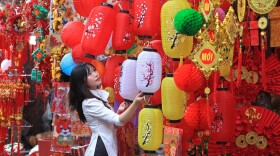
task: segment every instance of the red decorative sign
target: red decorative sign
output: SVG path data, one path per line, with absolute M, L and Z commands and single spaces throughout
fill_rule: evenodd
M 203 64 L 205 64 L 209 65 L 210 64 L 214 61 L 215 57 L 214 52 L 210 49 L 205 49 L 201 51 L 200 55 L 200 59 Z

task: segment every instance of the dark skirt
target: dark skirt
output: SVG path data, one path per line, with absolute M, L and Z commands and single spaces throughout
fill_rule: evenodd
M 108 156 L 108 154 L 104 144 L 100 136 L 98 136 L 96 147 L 94 156 Z

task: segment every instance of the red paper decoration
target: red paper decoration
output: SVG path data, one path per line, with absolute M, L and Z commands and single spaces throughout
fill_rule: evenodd
M 67 46 L 71 48 L 73 48 L 78 44 L 81 42 L 82 37 L 84 29 L 85 26 L 84 26 L 82 22 L 76 21 L 71 21 L 64 25 L 61 32 L 61 38 L 63 43 Z
M 111 71 L 114 71 L 116 67 L 119 67 L 117 66 L 125 60 L 126 59 L 122 56 L 111 56 L 106 62 L 105 67 L 106 71 L 105 69 L 103 80 L 102 78 L 102 84 L 104 88 L 108 87 L 112 87 L 113 89 L 114 85 L 114 75 L 115 73 Z
M 95 56 L 99 55 L 103 53 L 106 47 L 112 33 L 115 21 L 115 13 L 110 4 L 106 3 L 102 3 L 102 5 L 100 6 L 95 7 L 91 12 L 88 18 L 88 20 L 86 24 L 82 39 L 82 48 L 84 52 Z
M 174 79 L 175 83 L 178 88 L 187 92 L 193 92 L 199 89 L 203 84 L 205 79 L 203 73 L 192 64 L 185 64 L 177 69 L 174 74 Z
M 233 94 L 226 88 L 217 88 L 210 96 L 210 103 L 214 111 L 214 120 L 213 120 L 211 129 L 212 129 L 211 135 L 211 139 L 215 140 L 217 142 L 227 142 L 231 141 L 231 140 L 234 135 L 235 127 L 235 122 L 236 118 L 235 113 L 235 100 Z
M 88 17 L 91 11 L 94 7 L 98 6 L 103 2 L 107 2 L 104 0 L 73 0 L 73 4 L 76 11 L 77 13 L 78 11 L 79 15 L 86 17 Z
M 139 35 L 140 38 L 150 38 L 158 32 L 159 32 L 160 26 L 160 1 L 148 0 L 135 0 L 134 3 L 134 30 L 135 34 Z
M 97 60 L 92 60 L 90 63 L 95 67 L 97 72 L 98 72 L 101 79 L 103 78 L 105 72 L 105 68 L 103 63 Z
M 116 16 L 116 22 L 113 33 L 113 39 L 112 44 L 113 48 L 117 54 L 118 54 L 126 53 L 126 49 L 127 51 L 132 45 L 134 43 L 135 37 L 132 31 L 132 27 L 130 23 L 130 15 L 128 11 L 126 10 L 120 10 L 120 11 Z

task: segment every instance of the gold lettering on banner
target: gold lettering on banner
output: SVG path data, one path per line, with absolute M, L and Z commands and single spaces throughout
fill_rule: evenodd
M 257 113 L 257 112 L 256 108 L 251 107 L 249 108 L 245 111 L 245 114 L 248 118 L 249 123 L 251 123 L 251 125 L 254 119 L 258 120 L 261 119 L 262 115 L 261 113 Z

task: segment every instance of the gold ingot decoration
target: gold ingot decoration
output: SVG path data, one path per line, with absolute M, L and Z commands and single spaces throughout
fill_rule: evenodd
M 258 136 L 258 134 L 256 132 L 252 131 L 251 131 L 247 133 L 246 136 L 246 141 L 249 145 L 253 145 L 257 142 Z

